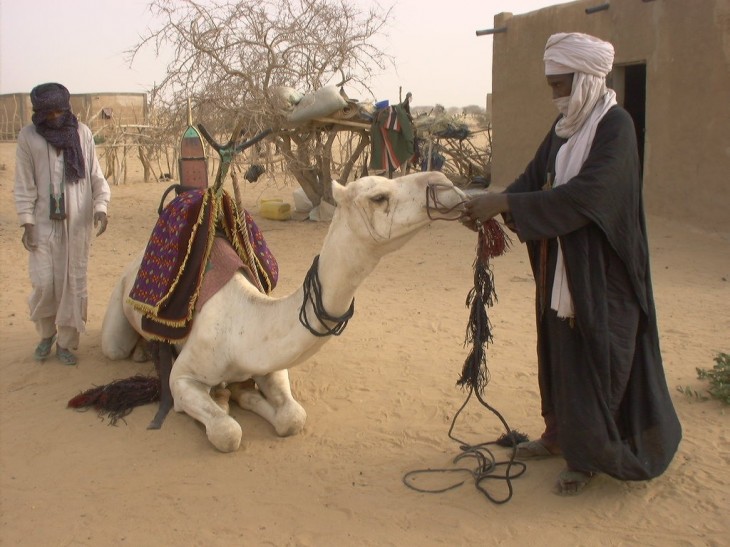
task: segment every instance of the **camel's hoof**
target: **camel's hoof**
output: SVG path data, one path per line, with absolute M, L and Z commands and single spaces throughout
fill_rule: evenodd
M 242 435 L 242 430 L 240 425 L 233 419 L 228 416 L 224 416 L 214 420 L 207 429 L 207 436 L 210 442 L 220 451 L 225 453 L 237 451 L 240 446 Z
M 253 380 L 246 380 L 248 381 L 228 384 L 227 388 L 228 388 L 231 398 L 242 408 L 246 410 L 253 410 L 262 399 L 265 399 L 261 392 L 257 389 Z
M 254 391 L 258 392 L 255 382 L 252 378 L 242 382 L 234 382 L 227 385 L 227 387 L 230 391 L 235 400 L 242 392 L 248 391 L 249 392 Z
M 133 361 L 138 363 L 150 361 L 151 359 L 146 340 L 140 339 L 134 348 L 131 356 Z

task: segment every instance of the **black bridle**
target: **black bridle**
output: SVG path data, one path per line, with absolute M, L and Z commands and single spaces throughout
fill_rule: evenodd
M 339 336 L 343 331 L 349 320 L 354 315 L 354 297 L 347 312 L 341 316 L 338 317 L 330 315 L 324 308 L 322 301 L 322 289 L 318 274 L 318 268 L 319 254 L 314 259 L 313 263 L 306 275 L 303 286 L 304 295 L 302 305 L 300 309 L 299 318 L 301 323 L 309 332 L 318 337 L 323 337 L 331 335 Z M 316 330 L 310 323 L 306 310 L 308 302 L 311 302 L 315 316 L 324 331 Z M 325 321 L 335 323 L 333 327 L 328 327 Z
M 455 221 L 460 220 L 463 216 L 463 211 L 459 211 L 457 210 L 465 204 L 467 200 L 463 200 L 451 207 L 444 206 L 438 199 L 436 192 L 436 188 L 449 188 L 455 191 L 454 187 L 449 185 L 436 183 L 431 183 L 426 186 L 426 204 L 427 214 L 430 220 L 438 220 Z M 439 217 L 432 216 L 432 211 L 443 215 L 447 215 L 453 211 L 458 211 L 459 215 L 455 218 Z

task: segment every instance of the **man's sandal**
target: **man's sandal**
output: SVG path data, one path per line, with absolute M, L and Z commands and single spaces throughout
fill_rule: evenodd
M 61 363 L 65 365 L 74 365 L 77 363 L 77 359 L 75 355 L 67 349 L 57 346 L 56 356 Z
M 555 489 L 555 493 L 562 496 L 571 496 L 580 494 L 589 483 L 593 477 L 595 473 L 565 469 L 559 474 Z
M 516 458 L 521 460 L 528 459 L 541 459 L 561 456 L 559 449 L 555 449 L 555 451 L 551 451 L 548 447 L 539 440 L 527 441 L 518 444 L 516 448 Z
M 50 354 L 56 336 L 55 334 L 51 337 L 42 339 L 35 349 L 34 354 L 34 359 L 40 361 L 45 360 Z

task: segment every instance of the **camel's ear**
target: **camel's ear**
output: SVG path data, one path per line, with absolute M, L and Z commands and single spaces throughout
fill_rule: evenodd
M 332 180 L 332 195 L 336 203 L 340 203 L 344 198 L 346 190 L 345 186 L 342 185 L 335 180 Z

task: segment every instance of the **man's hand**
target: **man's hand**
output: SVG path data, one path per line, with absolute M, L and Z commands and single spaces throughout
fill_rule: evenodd
M 107 227 L 108 223 L 108 219 L 106 213 L 102 212 L 95 212 L 94 215 L 94 228 L 100 226 L 96 234 L 97 237 L 104 233 Z
M 477 222 L 466 216 L 462 216 L 460 219 L 461 224 L 472 231 L 477 232 L 479 228 L 479 224 Z
M 35 232 L 33 224 L 23 224 L 24 231 L 21 240 L 23 244 L 24 248 L 30 252 L 35 250 L 37 247 L 37 243 L 35 239 Z
M 468 227 L 472 224 L 478 224 L 486 222 L 498 214 L 508 212 L 509 206 L 506 194 L 489 192 L 472 197 L 465 205 L 464 218 L 466 219 L 462 222 Z

